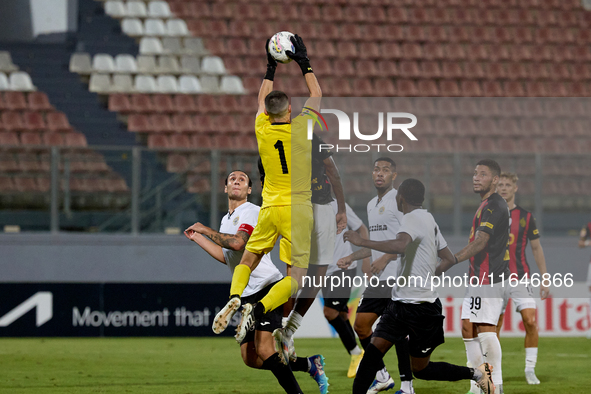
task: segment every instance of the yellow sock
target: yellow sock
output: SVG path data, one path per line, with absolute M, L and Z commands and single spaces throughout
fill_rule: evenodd
M 260 302 L 264 307 L 266 313 L 282 305 L 287 302 L 292 295 L 296 294 L 298 287 L 298 283 L 291 276 L 287 276 L 273 286 L 265 297 L 262 298 Z
M 251 270 L 247 265 L 240 264 L 235 267 L 232 279 L 230 291 L 230 296 L 236 295 L 241 296 L 249 281 Z

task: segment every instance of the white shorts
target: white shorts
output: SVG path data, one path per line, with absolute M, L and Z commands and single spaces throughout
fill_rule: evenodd
M 502 311 L 504 298 L 508 283 L 508 279 L 503 283 L 498 283 L 493 286 L 489 285 L 485 285 L 474 287 L 469 286 L 462 305 L 461 320 L 468 320 L 472 323 L 480 323 L 496 325 Z
M 313 204 L 313 212 L 314 224 L 311 239 L 310 264 L 323 266 L 333 263 L 333 257 L 336 233 L 336 216 L 330 204 Z
M 587 286 L 591 287 L 591 262 L 590 262 L 588 270 L 587 283 L 586 281 L 587 285 Z
M 505 292 L 505 295 L 502 309 L 502 313 L 505 313 L 506 307 L 508 303 L 509 299 L 512 299 L 516 311 L 520 312 L 525 309 L 531 308 L 536 309 L 536 304 L 531 285 L 526 285 L 520 281 L 515 287 L 509 286 L 508 291 Z

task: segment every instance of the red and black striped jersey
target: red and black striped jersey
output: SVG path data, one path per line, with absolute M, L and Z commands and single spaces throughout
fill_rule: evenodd
M 590 222 L 586 225 L 587 226 L 583 228 L 581 234 L 584 241 L 591 239 L 591 222 Z M 591 261 L 590 262 L 591 264 Z
M 470 259 L 470 277 L 478 277 L 481 284 L 487 285 L 492 283 L 489 274 L 493 274 L 491 279 L 498 284 L 501 280 L 503 274 L 505 279 L 509 278 L 510 272 L 508 268 L 509 262 L 508 242 L 509 238 L 510 216 L 508 206 L 505 200 L 498 193 L 494 193 L 483 201 L 479 207 L 474 217 L 470 235 L 470 242 L 474 242 L 477 231 L 481 231 L 491 235 L 484 249 Z
M 526 247 L 529 240 L 534 240 L 540 238 L 539 232 L 536 225 L 535 219 L 530 212 L 518 206 L 510 210 L 511 218 L 511 222 L 509 240 L 509 251 L 510 259 L 509 266 L 511 273 L 516 275 L 521 278 L 530 274 L 530 268 L 526 258 Z

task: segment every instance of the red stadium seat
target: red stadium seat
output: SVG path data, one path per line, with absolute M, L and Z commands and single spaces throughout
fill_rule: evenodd
M 131 105 L 128 94 L 110 94 L 108 101 L 108 107 L 109 111 L 116 112 L 127 113 L 131 112 Z
M 527 96 L 532 97 L 543 97 L 547 95 L 546 87 L 544 83 L 542 82 L 526 82 L 526 90 Z
M 539 45 L 535 46 L 532 46 L 532 55 L 531 59 L 537 62 L 541 62 L 554 61 L 556 60 L 554 50 L 553 52 L 553 47 L 546 45 Z
M 466 62 L 468 63 L 463 63 L 463 70 L 464 76 L 465 78 L 476 79 L 483 79 L 486 75 L 484 71 L 483 63 Z
M 28 106 L 23 92 L 8 91 L 4 93 L 4 97 L 5 105 L 8 110 L 16 110 L 14 111 L 23 110 L 27 110 Z
M 397 94 L 400 96 L 419 96 L 422 94 L 420 94 L 414 81 L 406 79 L 398 79 L 397 82 Z
M 381 60 L 376 62 L 376 65 L 379 75 L 386 77 L 398 76 L 399 74 L 396 62 L 391 61 L 387 60 Z
M 191 145 L 197 148 L 208 148 L 208 149 L 213 147 L 212 141 L 210 136 L 205 135 L 192 135 L 191 138 Z
M 533 43 L 534 39 L 533 32 L 532 34 L 532 29 L 528 27 L 516 27 L 514 31 L 514 34 L 513 39 L 516 43 L 521 44 L 529 44 Z
M 359 54 L 359 58 L 364 59 L 383 59 L 383 54 L 381 53 L 380 46 L 378 43 L 374 42 L 368 42 L 370 43 L 365 43 L 361 44 L 363 45 L 362 49 Z
M 223 2 L 216 2 L 211 5 L 211 14 L 212 18 L 221 19 L 230 19 L 234 16 L 232 4 Z
M 132 132 L 149 132 L 154 131 L 152 123 L 148 119 L 148 115 L 138 114 L 130 114 L 128 120 L 128 130 Z
M 341 26 L 341 31 L 342 37 L 346 37 L 351 40 L 355 40 L 355 41 L 364 39 L 363 38 L 363 32 L 358 24 L 346 24 Z
M 398 59 L 402 58 L 402 51 L 400 47 L 397 43 L 386 42 L 381 44 L 381 52 L 382 52 L 385 59 L 388 60 L 394 59 Z
M 321 23 L 318 28 L 318 34 L 320 38 L 325 39 L 340 39 L 340 32 L 336 24 L 325 23 Z M 318 53 L 319 56 L 322 53 Z
M 207 95 L 199 95 L 195 98 L 197 110 L 201 113 L 209 114 L 222 112 L 222 108 L 220 108 L 219 104 L 215 96 Z M 259 83 L 260 85 L 260 80 Z
M 22 172 L 39 172 L 42 168 L 37 155 L 29 153 L 18 153 L 17 156 L 18 163 L 17 164 L 17 169 Z
M 419 80 L 417 86 L 419 95 L 429 97 L 434 97 L 439 96 L 441 95 L 438 88 L 436 83 L 435 80 L 429 79 L 422 79 L 424 80 Z
M 346 21 L 357 23 L 362 23 L 368 21 L 375 22 L 369 19 L 366 13 L 366 9 L 364 7 L 352 6 L 348 6 L 343 9 L 343 15 Z
M 467 80 L 463 80 L 460 84 L 460 89 L 463 96 L 470 97 L 477 97 L 482 96 L 482 91 L 480 87 L 480 84 L 476 81 Z
M 163 134 L 150 134 L 148 137 L 148 148 L 166 148 L 170 147 L 169 137 Z
M 456 97 L 461 95 L 461 93 L 458 84 L 455 80 L 442 80 L 440 83 L 440 92 L 441 96 L 446 97 Z
M 54 110 L 53 106 L 50 103 L 48 98 L 46 94 L 42 92 L 32 92 L 27 95 L 28 108 L 33 111 L 50 111 Z
M 20 144 L 17 133 L 13 132 L 0 132 L 0 149 L 5 149 L 18 146 Z
M 450 139 L 448 138 L 434 137 L 431 142 L 432 148 L 433 146 L 433 151 L 438 152 L 443 152 L 450 153 L 454 151 L 454 148 Z
M 15 189 L 20 192 L 39 192 L 39 191 L 35 178 L 23 177 L 18 176 L 13 178 L 14 180 Z
M 387 7 L 386 17 L 387 15 L 387 20 L 390 24 L 397 25 L 403 24 L 408 22 L 408 16 L 405 8 L 399 7 L 397 6 Z
M 414 42 L 422 42 L 426 41 L 427 34 L 424 29 L 423 26 L 415 25 L 411 25 L 406 27 L 405 32 L 405 41 Z
M 367 8 L 367 12 L 368 20 L 369 20 L 374 24 L 381 24 L 386 22 L 387 20 L 387 15 L 382 7 L 369 7 Z
M 415 78 L 420 77 L 421 73 L 419 69 L 418 63 L 414 61 L 402 61 L 399 63 L 398 70 L 399 74 L 401 77 L 410 78 Z
M 358 57 L 357 47 L 355 43 L 353 42 L 342 41 L 338 43 L 337 44 L 337 49 L 339 56 L 340 57 L 348 59 L 354 59 Z
M 226 44 L 226 40 L 223 38 L 212 37 L 205 40 L 204 44 L 207 49 L 214 55 L 221 56 L 234 54 L 228 48 Z
M 12 172 L 17 172 L 22 171 L 14 155 L 7 153 L 0 153 L 0 173 L 4 174 Z
M 232 36 L 239 37 L 249 37 L 251 34 L 251 29 L 249 23 L 245 20 L 234 20 L 230 22 L 229 27 L 229 32 L 230 32 Z
M 495 41 L 492 33 L 492 29 L 490 27 L 482 26 L 476 26 L 471 29 L 470 41 L 477 44 L 480 43 L 489 43 Z
M 386 36 L 384 30 L 383 26 L 376 24 L 368 24 L 370 25 L 365 25 L 364 30 L 365 30 L 362 39 L 370 42 L 383 41 Z
M 423 56 L 424 60 L 442 60 L 446 58 L 442 45 L 433 43 L 428 43 L 423 45 Z
M 353 95 L 356 96 L 372 96 L 373 94 L 373 88 L 370 80 L 366 78 L 358 78 L 353 80 Z
M 504 64 L 496 62 L 492 62 L 484 65 L 484 67 L 485 73 L 488 79 L 495 80 L 505 79 L 506 77 L 506 71 L 504 65 Z
M 472 38 L 472 26 L 457 25 L 453 25 L 449 27 L 450 32 L 449 35 L 449 41 L 457 43 L 464 43 L 471 42 Z
M 40 112 L 25 112 L 23 114 L 25 129 L 35 131 L 40 131 L 46 129 L 46 125 L 42 115 Z
M 266 58 L 256 57 L 248 57 L 244 59 L 245 70 L 247 75 L 259 75 L 261 72 L 261 70 L 265 70 L 267 62 Z
M 361 77 L 365 76 L 372 77 L 377 77 L 382 76 L 378 70 L 374 61 L 368 60 L 357 60 L 356 65 L 357 75 Z
M 196 108 L 194 98 L 194 96 L 190 95 L 176 95 L 173 99 L 173 105 L 177 112 L 184 112 L 182 113 L 191 112 L 196 112 Z
M 505 95 L 509 97 L 520 97 L 525 96 L 525 90 L 524 90 L 522 82 L 518 81 L 509 81 L 504 83 L 504 85 Z
M 209 133 L 213 132 L 213 128 L 214 128 L 212 120 L 210 116 L 202 115 L 198 115 L 193 118 L 195 126 L 198 132 L 205 132 Z
M 283 3 L 278 7 L 278 11 L 277 15 L 278 19 L 286 21 L 295 21 L 300 19 L 300 14 L 296 5 L 287 3 Z M 313 8 L 315 7 L 310 7 Z
M 20 134 L 21 144 L 22 145 L 26 147 L 36 146 L 40 146 L 43 145 L 40 134 L 36 132 L 24 132 Z
M 456 78 L 461 78 L 464 74 L 458 62 L 443 62 L 442 65 L 442 74 L 441 74 L 443 78 L 455 79 Z
M 167 156 L 166 171 L 172 173 L 183 173 L 187 171 L 189 167 L 189 163 L 188 159 L 186 155 L 178 154 L 171 154 Z
M 442 76 L 442 72 L 440 66 L 438 62 L 426 61 L 428 62 L 422 62 L 421 65 L 420 76 L 427 78 L 439 78 Z
M 192 148 L 191 140 L 189 136 L 185 134 L 172 134 L 169 139 L 170 143 L 169 147 L 178 148 Z
M 402 26 L 392 25 L 387 25 L 383 27 L 383 29 L 385 37 L 388 37 L 388 42 L 396 41 L 403 42 L 405 39 L 405 35 L 404 30 Z
M 46 133 L 42 133 L 42 137 L 44 145 L 51 146 L 61 146 L 65 145 L 64 140 L 62 136 L 62 134 L 55 132 L 50 132 Z
M 1 113 L 2 124 L 4 129 L 9 131 L 16 130 L 25 130 L 25 126 L 20 113 L 12 111 L 6 111 Z
M 154 106 L 152 100 L 150 96 L 145 94 L 132 94 L 131 97 L 131 112 L 140 112 L 147 113 L 154 112 Z
M 198 132 L 197 128 L 194 124 L 191 116 L 184 114 L 174 114 L 172 117 L 172 127 L 174 131 L 181 132 Z
M 81 133 L 75 132 L 71 132 L 73 133 L 66 133 L 64 136 L 64 141 L 66 146 L 70 147 L 83 148 L 87 147 L 87 141 L 85 135 Z
M 456 138 L 454 141 L 454 146 L 456 151 L 461 152 L 473 152 L 474 150 L 474 146 L 473 142 L 471 138 Z
M 153 115 L 149 117 L 149 121 L 152 125 L 152 130 L 159 132 L 170 132 L 174 131 L 171 123 L 169 115 Z
M 500 83 L 496 81 L 484 81 L 482 84 L 483 95 L 486 97 L 499 97 L 503 96 L 503 92 Z
M 158 94 L 153 96 L 153 100 L 154 108 L 155 112 L 160 113 L 169 113 L 176 112 L 176 109 L 174 107 L 173 101 L 171 96 L 167 94 Z
M 396 88 L 392 79 L 388 78 L 380 78 L 375 80 L 374 81 L 374 91 L 376 97 L 388 97 L 395 96 L 397 92 L 396 93 Z
M 422 48 L 419 44 L 411 43 L 403 43 L 401 49 L 402 47 L 402 54 L 403 58 L 408 59 L 421 59 L 423 56 Z

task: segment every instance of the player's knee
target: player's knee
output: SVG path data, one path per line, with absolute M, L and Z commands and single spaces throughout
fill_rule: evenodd
M 330 321 L 331 321 L 338 317 L 339 316 L 339 312 L 331 308 L 325 307 L 324 306 L 324 310 L 323 310 L 325 318 Z
M 523 319 L 523 322 L 526 332 L 532 332 L 537 331 L 537 323 L 534 316 L 528 316 Z
M 372 332 L 371 327 L 356 321 L 354 325 L 354 329 L 356 333 L 360 339 L 364 339 L 370 336 L 371 336 Z

